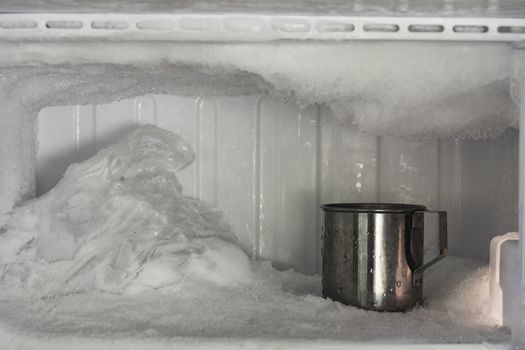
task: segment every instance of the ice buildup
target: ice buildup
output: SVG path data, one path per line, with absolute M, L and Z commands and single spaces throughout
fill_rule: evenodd
M 320 104 L 328 106 L 340 123 L 351 124 L 357 129 L 369 134 L 428 139 L 449 137 L 480 138 L 495 138 L 509 127 L 518 127 L 518 109 L 511 97 L 511 86 L 518 86 L 523 78 L 523 58 L 505 43 L 332 42 L 332 43 L 304 42 L 235 43 L 180 43 L 167 45 L 163 43 L 106 42 L 60 43 L 48 42 L 0 43 L 0 129 L 2 133 L 0 142 L 0 217 L 9 213 L 15 205 L 34 195 L 35 132 L 34 122 L 40 109 L 49 106 L 74 104 L 105 103 L 150 93 L 189 96 L 238 96 L 263 93 L 297 100 L 301 106 Z
M 97 290 L 116 292 L 130 292 L 169 286 L 176 289 L 189 284 L 194 280 L 202 280 L 221 285 L 234 285 L 246 283 L 251 279 L 251 266 L 247 256 L 236 243 L 236 237 L 218 210 L 201 201 L 183 196 L 182 189 L 175 174 L 193 161 L 195 155 L 190 145 L 175 134 L 152 126 L 144 126 L 115 144 L 82 163 L 70 166 L 57 186 L 45 195 L 26 204 L 15 210 L 4 233 L 0 235 L 0 277 L 3 292 L 16 290 L 16 287 L 40 290 L 50 294 L 62 294 L 70 291 Z

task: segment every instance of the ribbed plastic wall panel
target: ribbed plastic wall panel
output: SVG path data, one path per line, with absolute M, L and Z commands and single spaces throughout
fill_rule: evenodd
M 55 185 L 69 164 L 84 160 L 137 126 L 149 123 L 178 133 L 191 142 L 197 155 L 195 163 L 178 174 L 186 195 L 201 198 L 214 204 L 224 211 L 247 252 L 258 258 L 271 259 L 277 267 L 293 267 L 300 271 L 309 273 L 318 272 L 320 264 L 320 203 L 349 201 L 354 202 L 377 201 L 415 203 L 446 210 L 449 214 L 449 246 L 452 254 L 488 259 L 491 236 L 518 229 L 518 132 L 512 129 L 496 140 L 477 141 L 443 140 L 410 140 L 366 135 L 338 123 L 324 106 L 301 109 L 294 102 L 285 103 L 266 96 L 200 98 L 159 95 L 149 95 L 107 105 L 48 107 L 41 111 L 39 118 L 37 185 L 38 194 L 43 194 Z M 432 252 L 435 242 L 432 220 L 428 220 L 427 250 Z

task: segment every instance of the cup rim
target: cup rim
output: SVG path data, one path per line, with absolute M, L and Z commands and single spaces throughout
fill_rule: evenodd
M 320 206 L 321 209 L 326 212 L 346 212 L 369 213 L 408 213 L 416 211 L 424 211 L 428 209 L 425 206 L 416 204 L 392 203 L 328 203 Z

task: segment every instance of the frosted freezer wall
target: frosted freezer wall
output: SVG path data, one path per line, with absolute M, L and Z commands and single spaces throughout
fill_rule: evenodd
M 490 237 L 517 229 L 518 132 L 510 129 L 497 139 L 473 141 L 450 138 L 439 140 L 416 140 L 368 135 L 339 123 L 325 106 L 312 106 L 302 110 L 293 102 L 286 103 L 264 95 L 233 97 L 198 98 L 163 95 L 147 95 L 113 104 L 46 108 L 39 113 L 38 123 L 37 190 L 39 194 L 46 192 L 56 183 L 68 164 L 82 160 L 138 125 L 151 123 L 181 134 L 192 143 L 197 153 L 197 161 L 180 175 L 180 179 L 187 195 L 198 197 L 213 203 L 225 211 L 246 250 L 255 256 L 273 260 L 279 267 L 293 267 L 306 272 L 316 272 L 319 256 L 319 203 L 341 201 L 376 201 L 421 203 L 433 208 L 446 208 L 449 212 L 451 254 L 487 259 Z

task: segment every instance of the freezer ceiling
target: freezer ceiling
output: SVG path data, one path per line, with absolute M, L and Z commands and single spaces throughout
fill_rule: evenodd
M 166 13 L 188 12 L 201 13 L 218 13 L 231 12 L 235 13 L 318 14 L 402 16 L 430 16 L 439 17 L 443 16 L 480 17 L 494 17 L 525 18 L 525 2 L 521 0 L 455 0 L 443 0 L 439 1 L 421 0 L 417 1 L 403 0 L 370 0 L 366 1 L 336 0 L 327 1 L 313 0 L 268 0 L 264 1 L 256 0 L 222 0 L 218 1 L 204 0 L 108 0 L 4 0 L 0 5 L 0 13 L 18 13 L 22 12 L 41 13 L 51 12 L 59 13 Z

